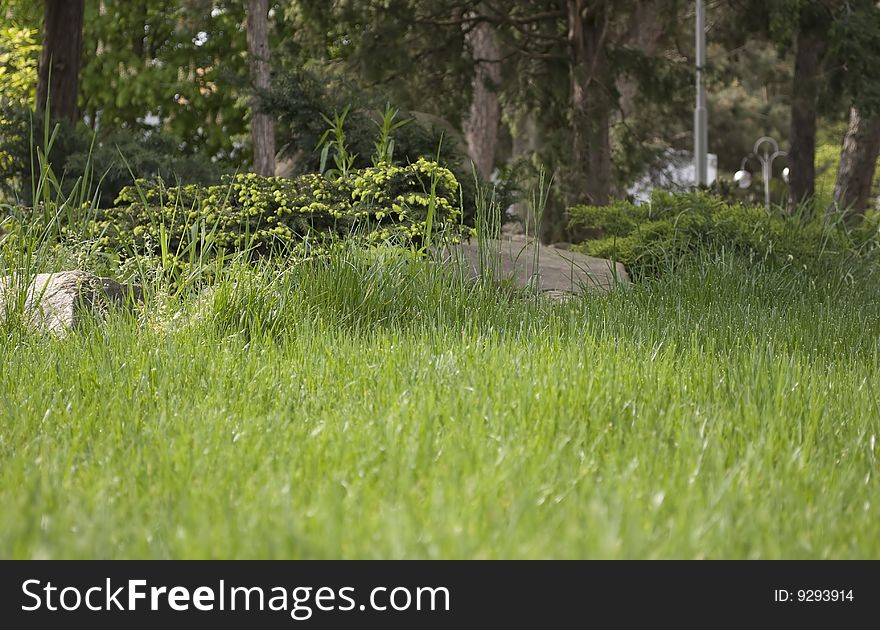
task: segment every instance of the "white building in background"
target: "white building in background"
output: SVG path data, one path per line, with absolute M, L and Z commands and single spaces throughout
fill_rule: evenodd
M 650 169 L 637 181 L 627 189 L 627 193 L 637 205 L 650 201 L 651 194 L 656 189 L 675 191 L 681 191 L 693 188 L 695 180 L 695 163 L 693 153 L 688 151 L 668 149 L 665 153 L 660 166 Z M 718 155 L 709 153 L 708 158 L 708 181 L 710 185 L 716 181 L 718 169 Z

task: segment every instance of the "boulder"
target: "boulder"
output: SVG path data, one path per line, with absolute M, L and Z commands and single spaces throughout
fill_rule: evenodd
M 24 297 L 24 317 L 39 329 L 61 336 L 74 329 L 87 317 L 103 317 L 111 307 L 129 307 L 143 300 L 143 290 L 137 285 L 123 285 L 109 278 L 103 278 L 84 271 L 75 270 L 51 273 L 37 274 L 28 284 Z M 0 277 L 0 320 L 6 317 L 10 309 L 16 308 L 15 300 L 22 295 L 14 293 L 23 289 L 13 276 Z
M 560 299 L 565 295 L 579 294 L 588 291 L 606 292 L 617 286 L 630 285 L 630 279 L 623 265 L 609 260 L 593 257 L 558 247 L 547 247 L 524 235 L 506 233 L 497 240 L 487 239 L 481 248 L 475 238 L 456 246 L 444 246 L 440 251 L 441 260 L 446 264 L 460 265 L 465 275 L 474 278 L 479 278 L 483 272 L 493 274 L 497 280 L 507 280 L 522 288 L 535 287 L 546 296 L 552 299 Z

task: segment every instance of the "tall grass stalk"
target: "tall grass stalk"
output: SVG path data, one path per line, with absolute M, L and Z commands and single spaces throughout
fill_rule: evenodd
M 397 120 L 399 109 L 394 107 L 387 103 L 380 120 L 374 121 L 377 127 L 378 131 L 376 139 L 374 143 L 374 152 L 372 158 L 373 166 L 378 166 L 382 164 L 389 164 L 393 163 L 395 143 L 393 133 L 402 127 L 412 122 L 412 118 Z
M 321 149 L 320 158 L 320 172 L 329 177 L 347 179 L 353 167 L 358 156 L 350 152 L 346 139 L 345 122 L 351 106 L 346 106 L 342 112 L 336 112 L 331 120 L 326 114 L 321 114 L 323 120 L 327 123 L 328 127 L 320 139 L 316 147 Z M 328 169 L 327 165 L 331 150 L 335 169 Z
M 22 330 L 29 325 L 25 312 L 28 301 L 39 302 L 46 287 L 37 292 L 31 285 L 37 273 L 58 270 L 50 268 L 57 258 L 56 245 L 61 239 L 68 237 L 78 241 L 79 250 L 87 249 L 88 243 L 83 240 L 84 227 L 93 215 L 97 200 L 93 192 L 93 169 L 90 152 L 87 158 L 83 175 L 76 180 L 66 194 L 62 179 L 51 165 L 50 157 L 61 127 L 51 124 L 47 106 L 44 116 L 41 143 L 36 143 L 33 118 L 30 127 L 31 157 L 30 161 L 32 209 L 13 204 L 0 206 L 6 212 L 8 230 L 0 231 L 0 277 L 6 277 L 0 290 L 0 326 L 7 332 L 17 328 Z
M 474 166 L 473 173 L 475 188 L 474 204 L 475 208 L 475 228 L 479 254 L 480 276 L 484 283 L 495 283 L 501 281 L 502 265 L 501 261 L 502 251 L 501 233 L 503 209 L 497 196 L 495 187 L 481 182 Z
M 534 295 L 537 300 L 541 290 L 540 265 L 540 237 L 544 214 L 549 200 L 550 190 L 552 183 L 552 175 L 548 181 L 543 165 L 539 170 L 536 184 L 529 190 L 527 219 L 526 223 L 532 222 L 534 242 L 532 267 L 533 271 L 532 278 Z M 526 230 L 526 236 L 528 241 L 528 230 Z

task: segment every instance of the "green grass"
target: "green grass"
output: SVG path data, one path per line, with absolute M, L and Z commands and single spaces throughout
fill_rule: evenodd
M 0 348 L 0 557 L 575 558 L 880 558 L 880 506 L 875 439 L 880 429 L 880 309 L 875 283 L 813 282 L 791 271 L 771 272 L 730 261 L 710 261 L 634 288 L 553 305 L 469 285 L 404 257 L 343 254 L 326 264 L 302 264 L 286 272 L 234 270 L 206 301 L 154 293 L 146 315 L 114 314 L 106 327 L 91 326 L 61 341 L 4 328 Z

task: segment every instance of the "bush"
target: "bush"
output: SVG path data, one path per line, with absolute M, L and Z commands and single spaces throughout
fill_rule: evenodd
M 332 117 L 335 113 L 350 109 L 345 121 L 346 138 L 349 151 L 356 156 L 355 167 L 364 168 L 372 165 L 373 146 L 377 135 L 377 125 L 384 102 L 371 99 L 366 95 L 346 90 L 341 95 L 333 93 L 325 80 L 319 80 L 307 71 L 280 73 L 273 77 L 272 90 L 261 95 L 261 109 L 273 115 L 277 119 L 276 131 L 280 154 L 295 161 L 298 174 L 319 171 L 320 151 L 315 149 L 328 126 L 321 115 Z M 464 164 L 465 156 L 461 154 L 454 138 L 450 139 L 449 132 L 438 126 L 422 124 L 411 112 L 400 111 L 397 120 L 411 120 L 394 132 L 396 159 L 403 163 L 414 162 L 420 158 L 433 159 L 437 157 L 438 148 L 442 148 L 439 163 L 452 171 Z
M 855 258 L 862 260 L 877 252 L 877 231 L 867 224 L 851 232 L 841 224 L 830 225 L 818 220 L 786 215 L 776 208 L 769 211 L 762 207 L 729 202 L 705 192 L 681 194 L 658 192 L 653 195 L 651 203 L 639 206 L 628 202 L 618 202 L 606 207 L 576 206 L 568 210 L 571 226 L 597 232 L 600 236 L 575 246 L 576 251 L 623 262 L 636 279 L 658 275 L 683 259 L 706 253 L 726 252 L 745 256 L 751 260 L 759 260 L 773 267 L 792 266 L 815 270 L 829 263 Z
M 377 134 L 377 125 L 381 120 L 382 110 L 386 105 L 386 96 L 367 91 L 306 70 L 273 74 L 272 89 L 260 95 L 261 109 L 273 115 L 276 120 L 276 137 L 280 155 L 290 162 L 296 174 L 315 172 L 320 168 L 320 150 L 315 150 L 328 126 L 321 115 L 330 116 L 348 110 L 345 120 L 345 132 L 349 153 L 355 156 L 354 166 L 361 169 L 370 166 Z M 472 225 L 475 214 L 473 201 L 477 187 L 486 183 L 475 179 L 463 138 L 440 118 L 412 111 L 400 110 L 397 120 L 410 120 L 394 131 L 394 162 L 401 164 L 413 163 L 422 158 L 437 162 L 455 175 L 462 188 L 463 215 L 465 222 Z M 504 177 L 497 185 L 497 194 L 503 208 L 514 202 L 517 192 L 512 181 Z
M 461 213 L 458 203 L 458 183 L 450 171 L 424 159 L 406 167 L 386 165 L 358 170 L 348 179 L 332 180 L 313 173 L 290 179 L 246 175 L 226 176 L 219 185 L 166 187 L 163 180 L 143 181 L 122 190 L 113 208 L 102 211 L 86 225 L 86 236 L 95 242 L 98 250 L 123 260 L 134 255 L 158 258 L 164 269 L 178 272 L 222 254 L 244 252 L 249 256 L 305 257 L 319 255 L 347 239 L 365 245 L 384 243 L 421 246 L 430 231 L 456 236 Z
M 183 184 L 205 184 L 217 181 L 223 172 L 219 166 L 205 157 L 182 155 L 176 141 L 156 128 L 117 129 L 95 136 L 92 130 L 82 124 L 74 125 L 63 122 L 51 125 L 50 132 L 55 133 L 49 154 L 49 161 L 64 193 L 69 196 L 77 181 L 84 180 L 92 183 L 90 192 L 102 207 L 110 207 L 122 189 L 133 184 L 135 178 L 161 178 Z M 23 106 L 0 102 L 0 197 L 25 205 L 31 205 L 32 176 L 31 164 L 38 164 L 37 147 L 43 150 L 45 117 Z
M 0 97 L 0 202 L 9 201 L 15 201 L 21 199 L 21 192 L 25 187 L 30 188 L 30 126 L 27 115 L 28 108 Z
M 158 178 L 178 184 L 207 184 L 217 181 L 225 171 L 218 164 L 203 156 L 190 156 L 181 154 L 176 141 L 157 130 L 148 131 L 117 129 L 103 138 L 92 147 L 80 147 L 63 161 L 66 178 L 75 178 L 87 173 L 93 173 L 94 181 L 100 195 L 100 206 L 111 206 L 124 188 L 133 184 L 136 178 L 145 179 Z

